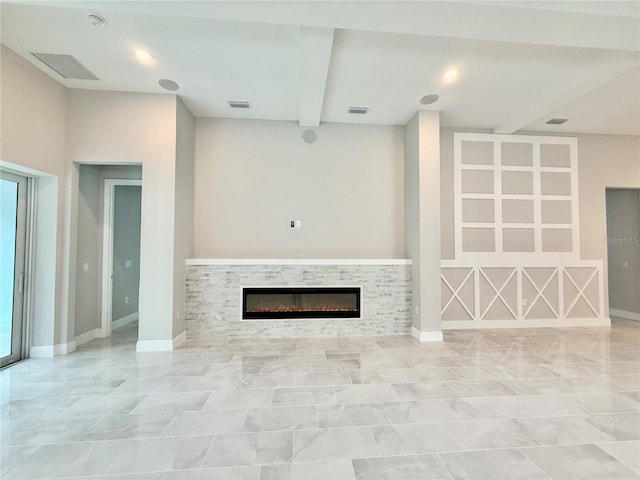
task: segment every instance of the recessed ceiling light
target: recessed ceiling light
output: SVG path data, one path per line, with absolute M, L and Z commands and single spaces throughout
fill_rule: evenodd
M 423 105 L 429 105 L 434 103 L 438 101 L 439 99 L 439 95 L 435 94 L 429 94 L 424 96 L 420 99 L 420 103 Z
M 135 49 L 135 54 L 138 59 L 143 62 L 150 62 L 153 58 L 151 54 L 147 51 L 142 49 L 137 49 L 136 51 Z
M 242 108 L 246 109 L 250 108 L 250 103 L 247 101 L 228 101 L 229 106 L 232 108 Z
M 160 79 L 159 82 L 158 82 L 160 86 L 166 90 L 172 91 L 176 91 L 179 89 L 179 85 L 175 82 L 169 79 Z
M 88 17 L 92 25 L 96 27 L 103 27 L 106 23 L 105 19 L 99 15 L 94 13 L 88 15 Z
M 457 69 L 452 69 L 445 72 L 444 76 L 445 80 L 452 80 L 458 76 L 459 74 L 459 70 Z
M 367 113 L 369 108 L 367 107 L 359 107 L 353 106 L 348 108 L 348 113 L 355 114 L 365 114 Z
M 568 121 L 568 119 L 558 118 L 552 118 L 546 122 L 547 124 L 556 125 L 560 125 Z

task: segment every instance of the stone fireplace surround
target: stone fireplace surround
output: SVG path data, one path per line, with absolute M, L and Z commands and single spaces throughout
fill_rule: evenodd
M 186 295 L 185 312 L 186 334 L 188 339 L 202 341 L 226 337 L 239 338 L 270 338 L 293 337 L 393 335 L 411 335 L 411 261 L 406 259 L 220 259 L 188 259 L 186 263 Z M 274 287 L 291 285 L 302 286 L 362 286 L 361 318 L 289 319 L 267 320 L 241 320 L 242 287 Z

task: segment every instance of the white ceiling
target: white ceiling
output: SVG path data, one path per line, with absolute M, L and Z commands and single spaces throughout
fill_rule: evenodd
M 442 126 L 489 129 L 501 134 L 523 130 L 582 133 L 640 134 L 640 1 L 407 2 L 381 1 L 258 1 L 254 2 L 214 1 L 1 1 L 1 42 L 67 87 L 138 92 L 166 93 L 157 83 L 160 78 L 170 78 L 180 85 L 179 95 L 196 116 L 289 120 L 311 127 L 321 122 L 339 122 L 404 125 L 418 109 L 440 110 Z M 34 58 L 29 52 L 72 54 L 98 77 L 98 81 L 64 79 Z M 152 65 L 139 64 L 132 51 L 142 47 L 153 53 Z M 108 21 L 104 28 L 93 28 L 86 15 L 97 12 Z M 252 104 L 249 110 L 230 109 L 227 100 L 247 100 Z M 427 107 L 419 103 L 421 96 L 433 93 L 440 95 L 440 101 Z M 443 72 L 454 67 L 461 71 L 457 81 L 443 82 Z M 365 116 L 346 113 L 349 106 L 367 106 L 370 110 Z M 557 116 L 570 120 L 559 127 L 544 122 Z

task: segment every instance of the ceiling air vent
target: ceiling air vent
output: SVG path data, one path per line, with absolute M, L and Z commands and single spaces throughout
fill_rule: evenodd
M 61 54 L 33 53 L 31 54 L 50 68 L 66 79 L 94 80 L 98 80 L 98 78 L 75 58 L 71 55 Z
M 547 121 L 546 124 L 556 125 L 560 125 L 563 124 L 569 120 L 567 119 L 558 118 L 554 118 Z
M 352 114 L 366 114 L 368 111 L 368 107 L 359 107 L 351 106 L 353 107 L 349 107 L 348 112 Z
M 247 101 L 228 101 L 229 106 L 232 108 L 242 108 L 246 109 L 250 108 L 250 103 Z

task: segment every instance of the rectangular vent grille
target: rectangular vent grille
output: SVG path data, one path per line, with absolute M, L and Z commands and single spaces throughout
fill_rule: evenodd
M 63 77 L 67 79 L 94 80 L 99 80 L 96 76 L 71 55 L 61 54 L 33 53 L 32 51 L 32 55 Z
M 245 101 L 228 101 L 229 106 L 232 108 L 242 108 L 246 109 L 250 108 L 250 106 L 249 102 Z
M 366 114 L 368 111 L 368 107 L 349 107 L 348 112 L 352 114 Z
M 568 121 L 568 119 L 556 118 L 552 118 L 554 119 L 551 119 L 546 122 L 547 124 L 556 125 L 560 125 Z

